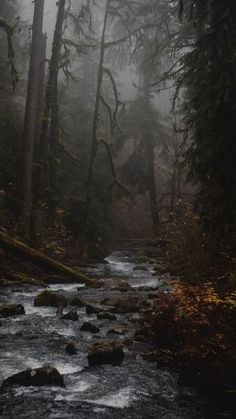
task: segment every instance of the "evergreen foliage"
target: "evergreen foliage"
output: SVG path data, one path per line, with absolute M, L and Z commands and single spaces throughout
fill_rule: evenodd
M 183 70 L 179 80 L 179 86 L 187 87 L 183 108 L 186 130 L 192 140 L 187 142 L 186 159 L 190 167 L 189 177 L 194 184 L 198 186 L 198 191 L 196 201 L 197 209 L 214 245 L 220 239 L 232 239 L 232 233 L 235 229 L 236 203 L 236 167 L 235 163 L 236 149 L 236 117 L 236 47 L 235 43 L 236 35 L 236 0 L 185 0 L 180 2 L 180 11 L 182 19 L 187 25 L 191 24 L 191 32 L 189 37 L 192 47 L 186 49 L 182 60 Z

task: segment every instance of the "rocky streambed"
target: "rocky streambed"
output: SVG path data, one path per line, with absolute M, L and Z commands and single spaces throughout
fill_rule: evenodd
M 24 306 L 25 314 L 20 311 L 16 315 L 2 318 L 0 331 L 0 418 L 48 418 L 52 419 L 75 418 L 171 418 L 187 419 L 212 417 L 207 400 L 203 400 L 194 389 L 182 387 L 178 383 L 178 376 L 167 369 L 157 369 L 155 364 L 144 361 L 140 353 L 149 352 L 153 349 L 149 343 L 133 339 L 138 326 L 136 321 L 147 300 L 148 291 L 159 286 L 164 292 L 171 292 L 167 276 L 153 276 L 152 264 L 144 263 L 137 265 L 130 251 L 114 252 L 107 260 L 107 263 L 95 264 L 83 267 L 84 271 L 102 278 L 99 288 L 88 288 L 74 284 L 54 284 L 49 287 L 53 295 L 60 296 L 73 305 L 64 308 L 63 312 L 66 316 L 56 314 L 58 302 L 47 302 L 47 306 L 35 302 L 42 291 L 38 288 L 10 289 L 2 291 L 0 295 L 0 304 L 20 304 Z M 34 378 L 26 384 L 4 386 L 5 380 L 17 373 L 29 369 L 32 377 L 38 367 L 56 368 L 63 380 L 64 386 L 50 385 L 34 386 Z M 99 347 L 104 349 L 104 345 L 115 345 L 122 349 L 122 353 L 109 358 L 109 354 L 92 357 Z M 73 318 L 76 310 L 78 317 Z

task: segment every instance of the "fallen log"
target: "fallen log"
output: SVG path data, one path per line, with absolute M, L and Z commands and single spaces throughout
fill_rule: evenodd
M 71 268 L 33 249 L 20 241 L 13 238 L 1 230 L 0 231 L 0 246 L 11 253 L 17 255 L 22 256 L 30 262 L 45 270 L 63 275 L 74 282 L 83 283 L 88 286 L 95 284 L 93 280 L 82 273 L 78 272 Z

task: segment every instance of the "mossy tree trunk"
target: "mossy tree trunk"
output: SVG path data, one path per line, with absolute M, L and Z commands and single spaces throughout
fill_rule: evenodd
M 7 235 L 4 231 L 0 230 L 0 247 L 5 249 L 10 252 L 14 255 L 19 255 L 28 261 L 47 271 L 54 272 L 58 273 L 74 281 L 74 282 L 83 283 L 87 285 L 93 285 L 94 281 L 88 277 L 86 275 L 74 270 L 67 266 L 35 250 L 23 243 Z

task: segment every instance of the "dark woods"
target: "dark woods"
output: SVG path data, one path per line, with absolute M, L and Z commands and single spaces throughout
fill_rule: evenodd
M 168 273 L 174 281 L 172 296 L 154 296 L 152 306 L 141 319 L 141 326 L 154 346 L 161 342 L 171 358 L 187 370 L 194 363 L 195 372 L 203 371 L 207 366 L 207 358 L 222 372 L 216 378 L 218 394 L 234 390 L 235 380 L 227 384 L 226 371 L 235 358 L 233 330 L 235 310 L 236 191 L 236 45 L 236 0 L 61 0 L 57 1 L 37 0 L 31 5 L 22 0 L 0 0 L 0 202 L 0 254 L 5 262 L 0 275 L 9 277 L 15 263 L 27 270 L 30 263 L 38 273 L 42 268 L 94 286 L 91 279 L 64 265 L 103 261 L 118 241 L 127 244 L 127 240 L 151 240 L 152 250 L 143 249 L 145 260 L 156 265 L 156 272 Z M 166 342 L 160 331 L 168 327 Z M 154 357 L 158 362 L 160 353 L 156 351 Z M 24 16 L 24 10 L 28 10 L 30 18 Z

